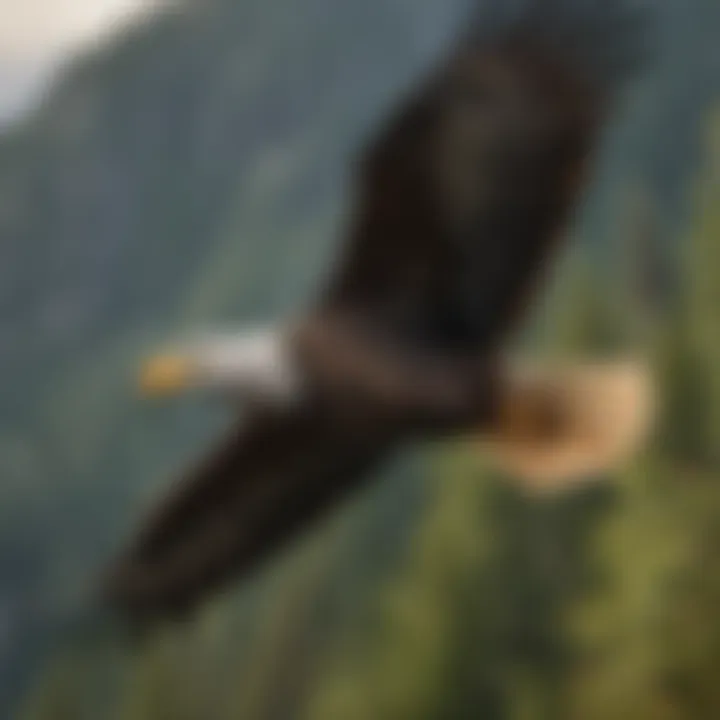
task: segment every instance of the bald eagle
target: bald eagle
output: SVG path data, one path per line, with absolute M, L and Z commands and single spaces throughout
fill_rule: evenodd
M 484 3 L 448 55 L 422 79 L 363 151 L 356 169 L 356 193 L 339 264 L 306 312 L 280 329 L 245 337 L 209 339 L 153 362 L 144 375 L 146 387 L 166 390 L 190 383 L 245 391 L 247 406 L 240 421 L 210 454 L 187 473 L 149 517 L 110 571 L 105 589 L 111 601 L 135 617 L 159 617 L 184 612 L 232 579 L 246 575 L 369 479 L 396 448 L 421 438 L 477 431 L 502 442 L 520 473 L 539 460 L 516 450 L 529 435 L 567 431 L 578 424 L 577 407 L 596 407 L 593 402 L 574 403 L 557 388 L 599 388 L 611 410 L 624 401 L 617 382 L 595 384 L 564 373 L 542 383 L 517 371 L 502 356 L 508 336 L 527 309 L 550 258 L 563 237 L 591 172 L 599 135 L 636 60 L 641 22 L 636 10 L 617 0 L 527 0 L 522 4 L 497 1 Z M 636 388 L 631 370 L 620 387 Z M 609 377 L 595 367 L 595 379 Z

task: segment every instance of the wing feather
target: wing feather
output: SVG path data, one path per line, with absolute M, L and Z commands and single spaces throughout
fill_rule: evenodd
M 381 460 L 390 446 L 389 440 L 367 427 L 343 426 L 307 409 L 257 416 L 232 431 L 226 439 L 179 482 L 167 498 L 150 515 L 133 542 L 110 571 L 105 592 L 111 603 L 133 617 L 143 618 L 184 613 L 209 592 L 254 570 L 271 552 L 292 541 L 304 528 L 357 487 L 373 465 Z

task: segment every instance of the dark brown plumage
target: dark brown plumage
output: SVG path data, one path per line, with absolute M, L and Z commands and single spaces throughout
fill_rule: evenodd
M 616 2 L 590 2 L 597 15 L 586 15 L 570 2 L 537 0 L 518 20 L 469 34 L 441 67 L 421 84 L 365 152 L 358 169 L 357 203 L 349 223 L 347 248 L 338 269 L 293 337 L 296 356 L 310 381 L 311 391 L 300 408 L 253 413 L 206 461 L 193 470 L 158 509 L 111 572 L 107 588 L 109 599 L 134 614 L 150 616 L 182 611 L 229 579 L 246 574 L 369 476 L 370 470 L 400 443 L 420 433 L 449 431 L 491 422 L 500 383 L 495 359 L 505 337 L 525 310 L 552 250 L 562 235 L 583 188 L 600 128 L 618 89 L 620 63 L 607 53 L 608 44 L 622 45 L 618 27 L 622 15 Z

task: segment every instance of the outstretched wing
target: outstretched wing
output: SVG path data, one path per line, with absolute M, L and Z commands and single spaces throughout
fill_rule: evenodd
M 265 557 L 298 534 L 324 511 L 358 486 L 367 471 L 384 456 L 391 443 L 367 427 L 343 425 L 305 407 L 291 412 L 259 414 L 242 423 L 211 453 L 183 478 L 147 519 L 131 545 L 112 568 L 105 588 L 108 601 L 137 619 L 185 613 L 205 594 L 222 586 L 228 579 L 251 572 Z
M 326 301 L 360 309 L 398 335 L 445 350 L 490 352 L 499 345 L 522 317 L 560 238 L 564 235 L 586 187 L 603 122 L 634 66 L 634 51 L 642 47 L 637 30 L 642 19 L 625 0 L 529 0 L 512 2 L 482 2 L 464 41 L 398 105 L 389 122 L 364 150 L 357 178 L 358 193 L 346 252 L 327 292 Z

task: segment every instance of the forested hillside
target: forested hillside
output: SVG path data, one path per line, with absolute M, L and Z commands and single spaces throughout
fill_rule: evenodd
M 126 700 L 121 718 L 180 717 L 167 708 L 179 685 L 188 686 L 187 715 L 214 699 L 218 719 L 294 717 L 302 705 L 316 717 L 351 718 L 350 710 L 333 711 L 334 703 L 368 703 L 371 673 L 406 672 L 402 695 L 356 717 L 420 717 L 411 703 L 441 703 L 447 689 L 439 678 L 452 656 L 456 678 L 504 718 L 499 684 L 526 683 L 528 696 L 545 695 L 570 662 L 556 641 L 560 617 L 589 560 L 561 553 L 602 523 L 644 532 L 629 500 L 618 515 L 606 508 L 618 499 L 607 489 L 542 508 L 508 495 L 454 454 L 423 483 L 429 458 L 399 466 L 356 507 L 256 584 L 212 608 L 194 637 L 170 637 L 132 664 L 109 642 L 74 644 L 71 631 L 82 617 L 97 567 L 129 528 L 130 518 L 223 421 L 222 413 L 187 401 L 164 407 L 143 406 L 134 395 L 132 377 L 137 359 L 155 343 L 193 326 L 279 317 L 306 299 L 333 251 L 347 197 L 349 161 L 397 97 L 432 60 L 462 21 L 464 3 L 433 0 L 189 0 L 73 63 L 41 109 L 0 140 L 0 576 L 0 706 L 9 707 L 29 688 L 23 707 L 36 718 L 99 716 L 89 685 L 101 693 L 103 678 Z M 714 0 L 662 1 L 654 60 L 628 96 L 625 113 L 609 132 L 601 172 L 576 234 L 586 241 L 577 265 L 593 266 L 594 296 L 570 262 L 568 286 L 590 295 L 564 304 L 589 308 L 591 320 L 566 319 L 588 333 L 625 324 L 606 291 L 621 261 L 631 277 L 637 267 L 658 266 L 665 281 L 647 323 L 671 328 L 652 346 L 676 382 L 671 426 L 660 448 L 675 453 L 647 461 L 672 489 L 679 468 L 695 480 L 693 496 L 658 497 L 660 515 L 687 502 L 686 525 L 709 534 L 716 407 L 708 401 L 708 375 L 695 370 L 713 363 L 713 277 L 720 274 L 712 213 L 719 194 L 704 129 L 718 95 L 720 8 Z M 408 633 L 430 632 L 409 664 L 410 642 L 391 639 L 409 594 L 428 605 Z M 556 588 L 545 583 L 529 527 L 548 543 L 548 563 L 567 563 Z M 191 662 L 205 652 L 217 668 L 213 686 L 197 688 L 175 672 L 197 677 Z M 532 659 L 554 653 L 549 680 L 532 673 Z M 594 693 L 613 681 L 608 669 L 593 674 Z M 353 671 L 332 659 L 342 654 L 361 665 Z M 639 248 L 639 263 L 623 254 L 629 243 Z M 399 609 L 378 611 L 378 593 Z M 521 622 L 528 605 L 539 609 L 525 627 Z M 629 557 L 627 568 L 645 567 L 648 559 Z M 630 497 L 647 485 L 627 479 Z M 473 686 L 484 667 L 489 673 L 480 691 Z M 699 559 L 686 570 L 703 580 Z M 552 329 L 566 325 L 549 309 Z M 651 238 L 639 237 L 638 213 Z M 454 603 L 477 609 L 463 616 Z M 500 683 L 494 668 L 509 667 Z

